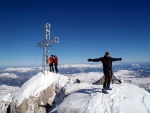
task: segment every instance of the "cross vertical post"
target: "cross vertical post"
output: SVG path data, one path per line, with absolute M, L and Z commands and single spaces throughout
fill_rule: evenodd
M 42 41 L 38 43 L 37 44 L 38 49 L 39 48 L 43 48 L 43 52 L 42 65 L 42 71 L 45 75 L 46 70 L 48 73 L 48 71 L 49 67 L 48 69 L 49 65 L 49 58 L 48 60 L 49 56 L 49 48 L 52 43 L 59 43 L 59 38 L 58 37 L 50 38 L 50 25 L 51 24 L 47 23 L 45 25 L 45 39 Z

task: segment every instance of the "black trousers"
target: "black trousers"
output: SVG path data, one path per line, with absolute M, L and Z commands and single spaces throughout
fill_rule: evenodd
M 54 64 L 55 68 L 55 72 L 58 73 L 58 66 L 57 68 L 58 64 Z
M 110 87 L 110 85 L 112 78 L 112 71 L 104 71 L 105 80 L 104 81 L 103 87 L 105 90 L 106 87 Z
M 50 72 L 54 72 L 54 70 L 53 63 L 51 63 L 49 64 L 50 70 Z

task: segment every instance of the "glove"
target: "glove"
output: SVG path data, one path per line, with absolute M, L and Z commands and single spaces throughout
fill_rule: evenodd
M 120 58 L 120 62 L 122 59 L 123 58 Z
M 91 59 L 91 58 L 89 58 L 88 60 L 90 63 Z

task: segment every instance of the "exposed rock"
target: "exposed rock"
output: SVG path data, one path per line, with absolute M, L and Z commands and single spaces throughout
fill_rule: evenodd
M 124 80 L 124 82 L 131 84 L 133 84 L 132 80 Z
M 55 87 L 53 83 L 51 86 L 50 86 L 46 89 L 39 93 L 41 94 L 37 97 L 33 97 L 33 96 L 23 100 L 22 104 L 18 107 L 16 106 L 17 102 L 16 101 L 12 101 L 11 106 L 11 113 L 47 113 L 49 108 L 51 107 L 53 101 L 56 94 L 55 93 Z
M 113 83 L 117 83 L 118 84 L 122 83 L 120 79 L 119 79 L 113 75 L 112 79 Z M 102 85 L 104 84 L 105 76 L 102 76 L 102 78 L 100 78 L 99 83 L 97 84 Z
M 62 75 L 49 72 L 45 75 L 41 72 L 34 76 L 26 82 L 14 96 L 10 105 L 10 113 L 49 113 L 50 108 L 54 107 L 56 104 L 57 102 L 57 105 L 63 100 L 64 96 L 62 96 L 63 90 L 63 88 L 68 81 L 69 81 L 68 77 L 62 76 Z

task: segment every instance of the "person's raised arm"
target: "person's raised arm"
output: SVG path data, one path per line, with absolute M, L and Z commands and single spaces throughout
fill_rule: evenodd
M 88 61 L 91 62 L 89 61 L 96 62 L 102 61 L 102 58 L 97 58 L 93 59 L 89 58 Z
M 121 58 L 112 58 L 112 61 L 121 61 L 123 59 Z

